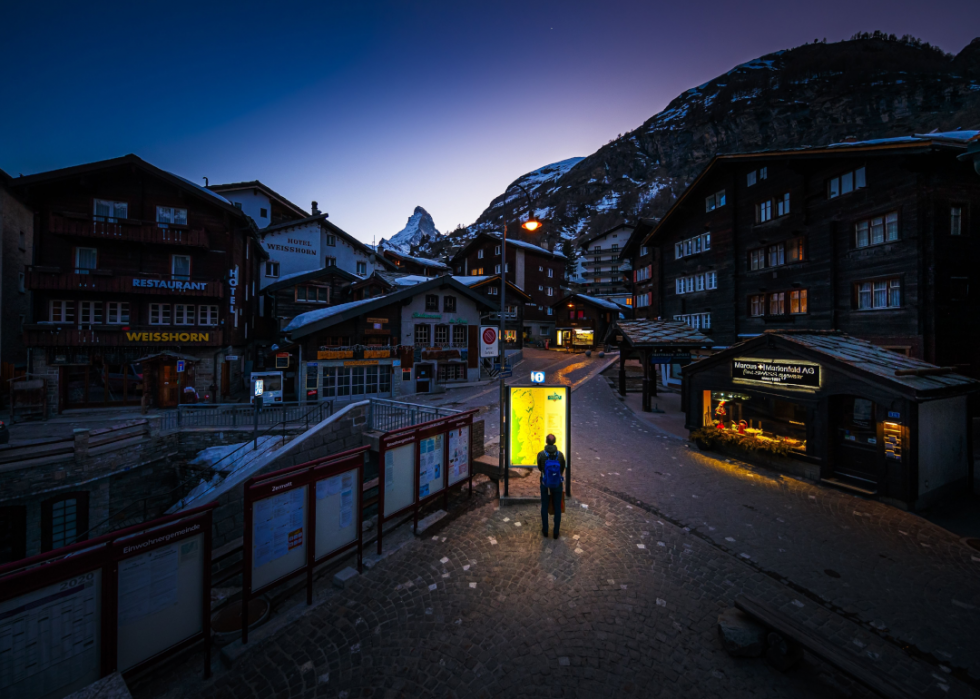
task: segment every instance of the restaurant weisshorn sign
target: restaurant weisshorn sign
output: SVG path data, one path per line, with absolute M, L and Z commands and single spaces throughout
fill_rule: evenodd
M 744 358 L 732 360 L 732 378 L 737 381 L 778 386 L 809 388 L 820 388 L 820 366 L 816 364 L 788 361 Z

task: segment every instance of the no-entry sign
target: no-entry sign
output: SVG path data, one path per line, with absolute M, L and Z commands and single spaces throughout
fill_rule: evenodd
M 499 353 L 498 346 L 498 329 L 493 326 L 480 326 L 480 358 L 488 358 L 497 357 Z

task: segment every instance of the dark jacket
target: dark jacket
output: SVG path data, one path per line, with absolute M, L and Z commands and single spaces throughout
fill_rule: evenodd
M 549 454 L 553 454 L 557 453 L 562 475 L 564 476 L 564 473 L 566 464 L 564 455 L 559 451 L 555 445 L 546 445 L 545 449 L 540 452 L 537 457 L 537 467 L 543 476 L 545 462 L 549 458 Z

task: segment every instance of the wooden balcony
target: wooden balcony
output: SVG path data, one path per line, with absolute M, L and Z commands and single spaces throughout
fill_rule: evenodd
M 208 347 L 223 346 L 222 329 L 217 327 L 191 326 L 152 326 L 98 325 L 88 326 L 84 329 L 76 325 L 39 323 L 24 325 L 24 344 L 29 347 L 132 347 L 155 346 Z
M 87 274 L 73 271 L 62 272 L 59 267 L 28 267 L 25 277 L 25 287 L 32 291 L 46 291 L 116 293 L 184 296 L 191 297 L 223 298 L 224 287 L 221 281 L 212 279 L 206 280 L 192 278 L 186 281 L 141 275 L 114 275 L 110 270 L 87 270 Z
M 50 214 L 48 230 L 53 233 L 69 236 L 151 244 L 173 245 L 209 249 L 209 240 L 205 229 L 191 229 L 187 227 L 170 224 L 160 224 L 132 219 L 119 219 L 115 221 L 94 220 L 90 218 L 65 216 L 57 214 Z

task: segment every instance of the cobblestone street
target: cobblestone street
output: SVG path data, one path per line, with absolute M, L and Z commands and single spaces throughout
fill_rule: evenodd
M 548 379 L 573 366 L 573 497 L 568 500 L 560 540 L 542 538 L 537 505 L 498 507 L 492 484 L 483 484 L 471 504 L 451 507 L 451 516 L 338 591 L 319 582 L 315 605 L 270 639 L 255 642 L 236 662 L 206 683 L 157 679 L 132 686 L 137 699 L 194 697 L 529 697 L 554 696 L 827 697 L 872 695 L 808 655 L 802 667 L 783 675 L 760 659 L 734 659 L 723 650 L 717 631 L 717 617 L 740 593 L 758 599 L 828 639 L 835 647 L 863 658 L 923 697 L 974 697 L 980 644 L 974 631 L 980 606 L 980 560 L 956 537 L 914 515 L 884 505 L 703 454 L 634 416 L 596 372 L 596 360 L 539 356 L 528 359 L 520 372 L 552 363 Z M 454 402 L 475 404 L 496 397 L 496 385 L 463 389 Z M 496 409 L 483 414 L 489 428 L 496 419 Z M 197 675 L 197 660 L 182 667 Z

